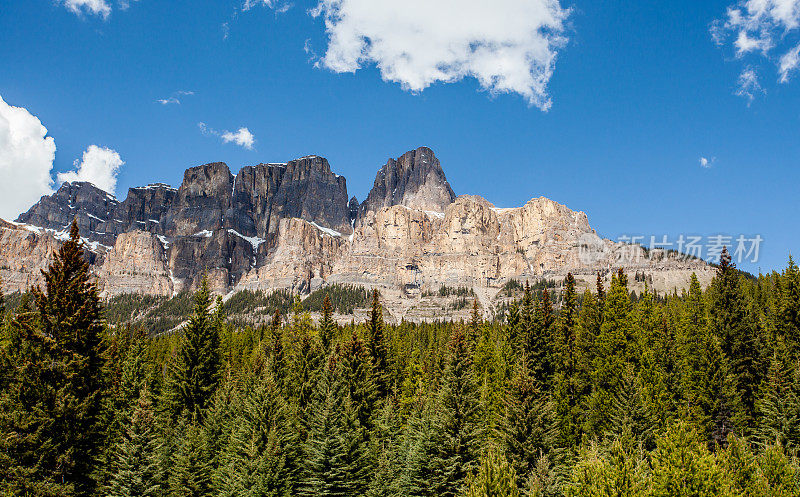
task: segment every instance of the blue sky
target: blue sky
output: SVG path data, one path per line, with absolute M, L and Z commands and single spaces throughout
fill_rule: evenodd
M 363 200 L 384 161 L 423 144 L 433 148 L 457 194 L 479 194 L 501 207 L 521 205 L 532 197 L 545 196 L 587 213 L 591 225 L 604 237 L 694 234 L 762 235 L 761 260 L 740 265 L 749 271 L 780 269 L 800 244 L 797 197 L 800 149 L 800 76 L 780 82 L 779 64 L 798 40 L 795 26 L 778 16 L 758 18 L 745 32 L 762 45 L 734 44 L 742 29 L 731 21 L 730 10 L 748 6 L 729 1 L 617 2 L 561 1 L 563 22 L 550 53 L 555 57 L 545 96 L 495 86 L 493 91 L 469 75 L 414 91 L 414 67 L 395 77 L 365 59 L 356 72 L 338 72 L 325 57 L 332 45 L 322 15 L 310 15 L 317 2 L 255 2 L 246 10 L 242 0 L 131 1 L 126 9 L 115 0 L 0 0 L 0 96 L 8 105 L 23 108 L 42 122 L 56 147 L 52 176 L 72 170 L 90 145 L 109 148 L 121 157 L 115 191 L 123 199 L 128 187 L 158 181 L 178 185 L 187 166 L 224 160 L 234 172 L 245 165 L 315 154 L 327 157 L 334 171 L 347 177 L 349 193 Z M 502 0 L 498 19 L 506 18 L 544 0 Z M 222 133 L 245 127 L 255 138 L 251 149 L 223 140 Z M 445 36 L 409 41 L 409 50 L 431 51 Z M 8 184 L 27 172 L 23 168 L 1 169 L 0 180 Z M 458 23 L 461 12 L 443 7 L 440 26 Z M 759 87 L 739 88 L 748 70 L 757 75 Z M 108 7 L 107 16 L 89 11 L 98 1 Z M 777 5 L 798 5 L 799 0 L 770 0 Z M 343 9 L 341 0 L 322 0 Z M 172 98 L 181 103 L 161 104 L 158 100 Z M 772 19 L 774 31 L 763 28 Z

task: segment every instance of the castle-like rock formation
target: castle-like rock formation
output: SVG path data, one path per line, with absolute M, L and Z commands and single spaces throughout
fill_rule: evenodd
M 302 293 L 332 282 L 359 284 L 404 293 L 407 289 L 436 288 L 441 284 L 496 288 L 510 279 L 562 278 L 569 270 L 590 280 L 596 271 L 624 266 L 628 270 L 647 270 L 663 277 L 653 283 L 666 289 L 683 286 L 691 271 L 710 275 L 708 266 L 700 260 L 681 260 L 671 256 L 647 258 L 643 249 L 601 239 L 590 226 L 586 215 L 541 196 L 518 208 L 498 208 L 479 196 L 455 196 L 433 151 L 425 146 L 388 161 L 378 172 L 373 187 L 362 204 L 348 196 L 345 178 L 333 173 L 326 159 L 312 155 L 282 164 L 262 164 L 244 167 L 234 176 L 225 163 L 212 163 L 188 169 L 178 190 L 160 183 L 131 189 L 123 202 L 88 183 L 64 183 L 55 194 L 43 198 L 14 223 L 0 222 L 0 274 L 3 292 L 22 290 L 41 282 L 40 269 L 45 268 L 75 218 L 103 293 L 108 296 L 124 293 L 167 295 L 196 287 L 204 275 L 219 294 L 241 289 L 289 289 Z

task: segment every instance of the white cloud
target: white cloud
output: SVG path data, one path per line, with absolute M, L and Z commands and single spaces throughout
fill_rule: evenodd
M 111 8 L 105 0 L 64 0 L 64 4 L 68 9 L 77 14 L 89 13 L 90 14 L 102 16 L 103 18 L 107 18 L 111 12 Z
M 724 18 L 713 22 L 711 29 L 712 39 L 722 47 L 733 34 L 732 46 L 735 50 L 738 59 L 750 54 L 758 54 L 760 62 L 766 62 L 777 66 L 779 83 L 788 83 L 790 73 L 800 65 L 800 49 L 798 31 L 800 27 L 800 0 L 740 0 L 728 8 Z M 752 103 L 753 94 L 764 91 L 755 80 L 755 91 L 741 90 L 743 82 L 748 84 L 752 62 L 748 62 L 748 66 L 739 78 L 740 91 L 736 93 L 744 96 Z
M 223 132 L 221 135 L 222 140 L 226 143 L 234 143 L 251 151 L 255 140 L 253 134 L 245 127 L 241 127 L 234 133 L 227 131 Z
M 90 145 L 83 153 L 81 161 L 75 160 L 74 163 L 76 170 L 57 174 L 58 183 L 78 181 L 84 181 L 89 182 L 101 189 L 113 194 L 115 191 L 119 169 L 124 163 L 117 152 L 111 149 L 94 145 Z
M 42 196 L 52 193 L 52 179 L 50 174 L 55 156 L 56 146 L 53 138 L 47 136 L 47 131 L 38 118 L 29 113 L 25 108 L 9 106 L 0 95 L 0 217 L 12 221 L 22 212 L 26 210 Z
M 768 38 L 752 38 L 744 31 L 740 31 L 738 36 L 734 44 L 737 50 L 737 56 L 741 56 L 747 53 L 755 51 L 760 51 L 764 53 L 768 52 L 772 45 L 772 41 Z
M 242 11 L 247 11 L 259 5 L 269 8 L 274 9 L 278 14 L 287 12 L 294 5 L 291 3 L 286 1 L 280 0 L 245 0 L 242 6 Z
M 336 72 L 354 72 L 367 64 L 376 64 L 384 80 L 400 83 L 403 89 L 418 92 L 438 82 L 451 83 L 470 77 L 477 79 L 481 87 L 493 93 L 519 93 L 531 104 L 545 111 L 551 107 L 551 100 L 547 92 L 558 51 L 565 43 L 564 24 L 571 11 L 561 8 L 559 0 L 407 0 L 402 2 L 371 0 L 319 0 L 319 4 L 311 12 L 314 17 L 323 16 L 329 40 L 326 52 L 317 64 Z
M 252 151 L 256 139 L 247 127 L 241 127 L 235 132 L 224 130 L 221 132 L 209 127 L 203 122 L 199 122 L 198 126 L 203 134 L 208 135 L 217 136 L 221 138 L 224 143 L 232 143 Z
M 156 102 L 163 105 L 178 104 L 182 103 L 179 97 L 186 96 L 190 96 L 194 95 L 194 91 L 189 91 L 179 90 L 171 95 L 170 97 L 161 99 L 157 99 Z
M 738 81 L 738 87 L 735 93 L 738 96 L 745 97 L 748 101 L 748 106 L 752 103 L 757 94 L 761 94 L 766 93 L 762 86 L 760 85 L 757 74 L 753 68 L 747 67 L 740 75 Z
M 788 82 L 790 73 L 796 69 L 800 63 L 800 43 L 796 47 L 790 50 L 781 57 L 779 63 L 779 73 L 780 77 L 779 80 L 782 84 Z
M 709 159 L 705 157 L 701 157 L 699 160 L 700 166 L 703 168 L 711 168 L 714 163 L 715 163 L 716 159 L 717 158 L 713 157 Z

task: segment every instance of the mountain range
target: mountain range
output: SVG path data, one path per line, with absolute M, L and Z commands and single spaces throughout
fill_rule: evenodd
M 593 288 L 597 272 L 606 275 L 619 267 L 648 277 L 641 279 L 657 290 L 669 291 L 686 287 L 692 271 L 706 283 L 714 272 L 704 261 L 602 239 L 589 225 L 587 215 L 541 196 L 518 208 L 498 208 L 479 196 L 456 195 L 447 180 L 443 168 L 431 149 L 423 146 L 388 161 L 378 171 L 371 191 L 363 202 L 348 196 L 345 177 L 335 174 L 325 158 L 311 155 L 284 163 L 266 163 L 244 167 L 234 176 L 224 162 L 210 163 L 187 169 L 179 189 L 160 183 L 130 189 L 123 201 L 87 182 L 64 183 L 54 194 L 44 197 L 13 222 L 0 221 L 0 274 L 3 292 L 22 291 L 43 281 L 40 274 L 65 236 L 73 219 L 77 222 L 102 293 L 108 297 L 124 293 L 168 295 L 195 288 L 205 276 L 216 293 L 224 294 L 243 289 L 287 289 L 302 294 L 331 283 L 349 283 L 377 289 L 396 306 L 407 307 L 425 291 L 446 286 L 475 288 L 486 309 L 496 292 L 508 281 L 559 279 L 571 271 L 585 288 Z

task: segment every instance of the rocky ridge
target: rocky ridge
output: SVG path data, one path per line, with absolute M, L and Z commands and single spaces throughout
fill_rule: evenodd
M 87 183 L 65 183 L 54 195 L 45 197 L 13 223 L 0 223 L 0 274 L 3 292 L 23 290 L 42 281 L 39 269 L 46 267 L 72 219 L 76 218 L 104 296 L 126 293 L 170 295 L 185 289 L 193 289 L 205 275 L 216 292 L 224 294 L 241 289 L 309 291 L 330 283 L 348 283 L 380 288 L 395 310 L 403 315 L 425 289 L 436 289 L 441 285 L 473 287 L 488 303 L 508 280 L 559 279 L 571 270 L 585 287 L 592 287 L 596 271 L 607 272 L 623 265 L 626 271 L 643 271 L 651 275 L 653 287 L 662 290 L 685 287 L 693 271 L 706 283 L 714 272 L 701 260 L 684 260 L 669 254 L 646 254 L 643 248 L 601 239 L 590 226 L 586 214 L 540 196 L 517 208 L 498 208 L 479 196 L 456 197 L 431 149 L 423 147 L 389 160 L 377 173 L 373 188 L 363 203 L 348 197 L 345 178 L 333 173 L 326 159 L 312 155 L 283 164 L 262 164 L 244 167 L 234 176 L 225 163 L 212 163 L 187 169 L 178 190 L 160 183 L 131 189 L 123 202 Z

